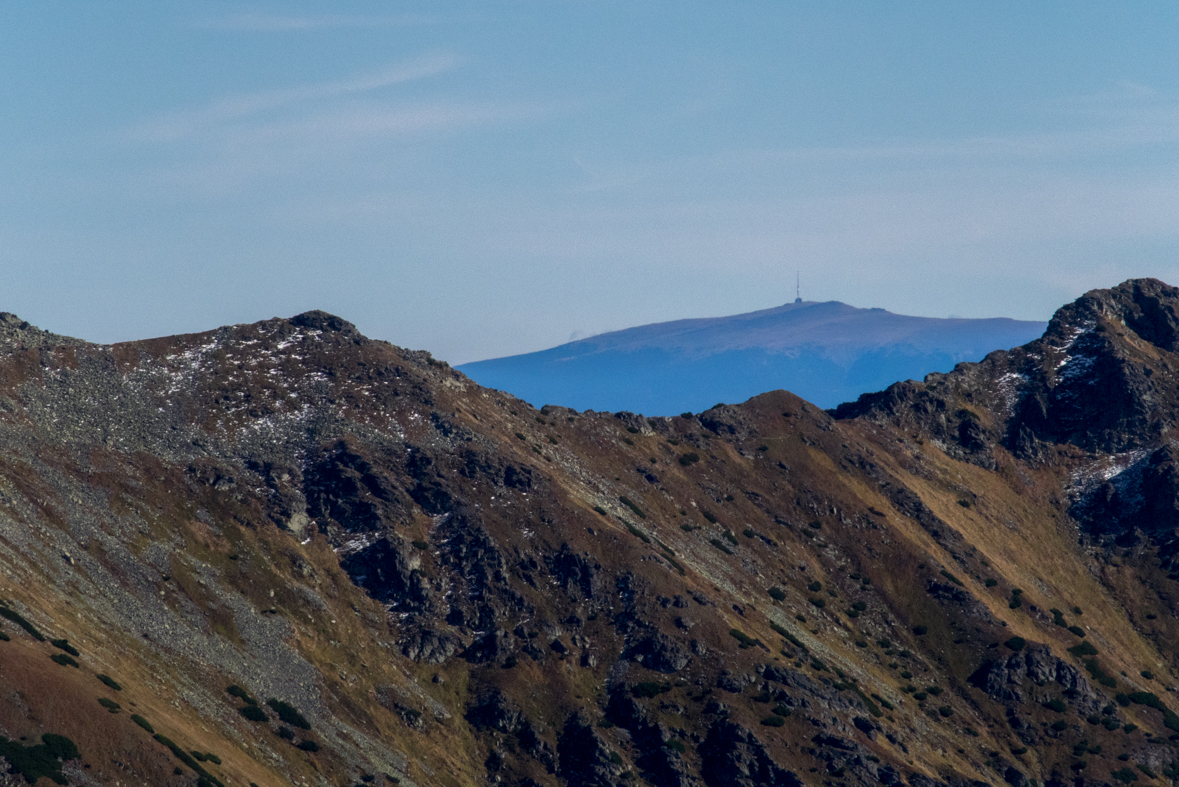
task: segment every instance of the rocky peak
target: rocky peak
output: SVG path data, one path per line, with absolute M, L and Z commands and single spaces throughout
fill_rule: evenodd
M 906 381 L 833 410 L 836 418 L 864 417 L 926 432 L 944 443 L 951 453 L 984 466 L 994 465 L 993 447 L 1001 446 L 1022 457 L 1035 460 L 1058 448 L 1073 446 L 1087 452 L 1118 453 L 1156 444 L 1175 426 L 1179 399 L 1174 372 L 1179 366 L 1179 290 L 1155 279 L 1138 279 L 1107 290 L 1093 290 L 1057 311 L 1042 338 L 1018 348 L 993 353 L 979 363 L 963 363 L 947 374 L 931 374 L 922 382 Z
M 291 325 L 298 327 L 330 333 L 338 333 L 345 337 L 358 341 L 367 340 L 359 331 L 354 324 L 322 310 L 311 310 L 295 316 L 289 319 Z
M 23 347 L 40 347 L 84 344 L 79 340 L 51 333 L 32 325 L 15 314 L 7 312 L 0 312 L 0 349 L 10 352 Z

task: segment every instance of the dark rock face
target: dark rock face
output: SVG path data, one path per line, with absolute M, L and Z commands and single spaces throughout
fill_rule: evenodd
M 512 736 L 521 750 L 538 762 L 550 773 L 556 772 L 556 753 L 551 745 L 540 736 L 533 721 L 528 718 L 515 703 L 495 687 L 482 691 L 467 709 L 465 718 L 475 729 L 494 732 L 504 736 Z M 489 764 L 489 770 L 497 770 L 502 764 L 494 761 L 502 759 L 501 754 L 493 759 L 494 765 Z
M 621 758 L 616 754 L 611 758 L 612 753 L 588 720 L 579 714 L 573 714 L 567 721 L 558 740 L 557 752 L 559 765 L 558 775 L 566 780 L 569 787 L 611 787 L 619 782 L 618 777 L 622 773 Z
M 660 632 L 654 632 L 641 638 L 626 651 L 626 658 L 641 663 L 647 668 L 665 674 L 675 673 L 685 668 L 692 659 L 688 649 L 671 637 Z
M 460 509 L 438 527 L 437 535 L 445 544 L 439 555 L 439 567 L 449 570 L 450 578 L 457 590 L 450 599 L 450 610 L 446 619 L 451 625 L 476 630 L 489 630 L 512 614 L 519 613 L 527 609 L 527 602 L 513 587 L 509 580 L 506 562 L 495 541 L 485 529 Z
M 395 537 L 383 539 L 345 558 L 340 564 L 357 585 L 366 589 L 374 598 L 405 611 L 422 613 L 428 611 L 430 603 L 434 597 L 434 591 L 424 575 L 417 568 L 420 558 L 414 549 Z
M 1179 467 L 1174 446 L 1165 445 L 1139 460 L 1108 480 L 1082 489 L 1068 512 L 1090 532 L 1101 535 L 1123 536 L 1134 530 L 1142 531 L 1154 537 L 1179 528 Z
M 764 746 L 751 731 L 736 723 L 723 719 L 712 725 L 700 750 L 704 765 L 700 773 L 708 787 L 801 787 L 803 783 L 796 774 L 777 765 L 769 756 Z
M 505 469 L 503 477 L 503 483 L 505 487 L 522 491 L 529 491 L 532 487 L 532 471 L 527 468 L 519 468 L 513 465 L 508 465 Z
M 589 556 L 573 552 L 568 544 L 563 544 L 560 550 L 548 560 L 549 570 L 557 583 L 568 595 L 573 602 L 592 601 L 601 595 L 601 565 Z
M 994 699 L 1004 703 L 1022 703 L 1028 701 L 1041 701 L 1035 694 L 1037 689 L 1053 682 L 1073 696 L 1072 703 L 1084 713 L 1093 713 L 1101 706 L 1100 699 L 1087 680 L 1076 667 L 1056 657 L 1048 647 L 1038 644 L 1029 644 L 1025 649 L 1003 658 L 997 658 L 984 663 L 971 677 L 971 682 Z
M 620 684 L 613 693 L 607 710 L 608 716 L 615 723 L 628 730 L 639 754 L 634 763 L 641 769 L 645 780 L 660 787 L 690 787 L 698 782 L 688 768 L 680 753 L 683 747 L 674 745 L 672 735 L 667 727 L 655 719 L 645 706 L 628 694 L 626 685 Z
M 402 651 L 404 655 L 414 661 L 430 664 L 441 664 L 454 655 L 460 646 L 460 642 L 452 633 L 445 631 L 438 631 L 428 626 L 423 628 L 408 628 L 402 639 Z
M 310 466 L 303 477 L 309 515 L 314 519 L 327 520 L 337 523 L 345 530 L 351 532 L 380 531 L 387 525 L 402 521 L 406 500 L 392 476 L 379 468 L 366 456 L 347 441 L 340 440 L 323 452 Z

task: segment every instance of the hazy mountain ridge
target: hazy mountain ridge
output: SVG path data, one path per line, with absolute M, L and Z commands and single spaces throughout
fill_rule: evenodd
M 1040 335 L 1046 324 L 1005 319 L 947 319 L 904 316 L 878 309 L 859 309 L 835 301 L 792 303 L 770 309 L 728 317 L 685 320 L 641 326 L 584 339 L 539 352 L 466 364 L 458 367 L 484 385 L 507 390 L 536 404 L 559 403 L 585 409 L 611 410 L 626 409 L 661 415 L 698 410 L 719 401 L 738 402 L 766 390 L 784 387 L 821 406 L 832 407 L 867 390 L 878 390 L 895 381 L 951 369 L 957 362 L 979 360 L 992 350 L 1018 345 Z
M 683 418 L 542 410 L 476 384 L 428 356 L 364 338 L 346 321 L 319 312 L 185 336 L 99 347 L 22 328 L 0 360 L 0 597 L 3 620 L 0 754 L 14 764 L 47 733 L 67 736 L 78 748 L 48 755 L 72 784 L 261 784 L 780 785 L 1086 785 L 1179 778 L 1179 716 L 1171 693 L 1179 683 L 1179 569 L 1174 550 L 1179 484 L 1170 448 L 1178 404 L 1179 290 L 1146 279 L 1091 293 L 1059 311 L 1041 340 L 920 383 L 902 383 L 829 414 L 781 390 Z

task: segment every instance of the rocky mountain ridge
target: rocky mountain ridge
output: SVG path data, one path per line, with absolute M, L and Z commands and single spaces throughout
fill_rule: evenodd
M 664 418 L 543 408 L 479 386 L 431 357 L 365 338 L 343 319 L 318 312 L 198 334 L 105 346 L 52 336 L 6 315 L 0 373 L 0 736 L 11 778 L 89 784 L 441 784 L 740 786 L 789 784 L 1064 785 L 1174 781 L 1179 775 L 1179 640 L 1173 435 L 1179 290 L 1141 279 L 1089 294 L 1059 311 L 1041 340 L 826 412 L 782 390 L 695 414 Z

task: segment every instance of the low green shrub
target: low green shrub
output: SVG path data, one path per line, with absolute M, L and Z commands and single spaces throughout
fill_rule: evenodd
M 771 622 L 771 627 L 774 631 L 782 636 L 790 643 L 804 652 L 808 650 L 806 646 L 786 629 Z
M 1016 652 L 1022 651 L 1027 644 L 1025 639 L 1016 635 L 1003 643 L 1009 649 Z
M 1160 699 L 1156 694 L 1149 692 L 1143 692 L 1135 691 L 1126 695 L 1130 702 L 1134 704 L 1144 705 L 1161 711 L 1165 708 Z
M 6 606 L 0 606 L 0 617 L 3 617 L 18 625 L 37 641 L 45 641 L 46 639 L 34 625 L 14 610 L 11 609 Z
M 0 736 L 0 755 L 7 760 L 10 773 L 22 775 L 28 784 L 33 785 L 42 777 L 47 777 L 57 784 L 68 784 L 61 768 L 63 762 L 80 758 L 80 752 L 72 740 L 65 736 L 48 733 L 42 735 L 41 744 L 27 746 Z
M 734 554 L 724 542 L 723 543 L 720 539 L 712 538 L 709 543 L 716 548 L 728 555 L 732 555 Z
M 928 632 L 928 628 L 923 625 L 919 625 L 912 628 L 913 633 L 918 636 L 925 636 Z
M 603 508 L 601 506 L 595 505 L 593 508 L 594 511 L 602 516 L 608 516 L 608 512 Z
M 121 685 L 108 675 L 102 674 L 97 674 L 97 679 L 110 688 L 115 691 L 122 691 Z
M 1068 653 L 1077 657 L 1094 656 L 1098 655 L 1098 650 L 1087 640 L 1067 649 Z
M 154 734 L 155 731 L 152 725 L 142 716 L 138 714 L 132 714 L 130 717 L 132 721 L 150 734 Z
M 245 718 L 250 721 L 257 722 L 265 722 L 269 721 L 269 717 L 261 708 L 256 705 L 247 705 L 239 709 L 239 713 Z
M 226 690 L 228 694 L 237 698 L 250 705 L 257 705 L 256 699 L 251 696 L 247 690 L 237 685 L 230 685 Z
M 208 772 L 200 763 L 173 741 L 165 736 L 157 733 L 153 736 L 155 740 L 171 750 L 174 756 L 198 775 L 197 786 L 202 787 L 209 785 L 215 785 L 215 787 L 224 787 L 221 781 Z
M 428 550 L 430 546 L 428 542 L 421 540 L 413 540 L 411 543 L 414 548 L 423 551 Z
M 1086 632 L 1078 626 L 1074 625 L 1067 626 L 1068 631 L 1078 637 L 1083 638 L 1086 636 Z
M 652 698 L 658 696 L 671 690 L 671 685 L 667 683 L 650 681 L 637 683 L 630 688 L 631 695 L 638 698 Z
M 51 660 L 60 665 L 65 666 L 71 666 L 75 668 L 79 668 L 79 663 L 73 658 L 67 654 L 63 653 L 50 655 Z
M 700 456 L 694 452 L 690 452 L 682 455 L 677 459 L 681 465 L 686 467 L 691 465 L 700 461 Z
M 998 581 L 993 578 L 987 578 L 984 583 L 985 587 L 990 588 L 998 586 Z
M 320 748 L 319 744 L 313 740 L 305 739 L 300 742 L 296 747 L 301 750 L 312 753 L 318 752 Z
M 776 601 L 784 601 L 787 597 L 786 591 L 779 587 L 772 587 L 768 591 L 769 596 Z
M 631 534 L 637 537 L 645 543 L 649 544 L 652 543 L 650 537 L 644 532 L 635 526 L 628 522 L 624 522 L 624 525 Z
M 959 586 L 963 586 L 962 581 L 953 574 L 948 571 L 943 569 L 939 572 L 943 577 L 947 579 L 954 584 Z
M 633 512 L 637 516 L 641 519 L 647 519 L 646 515 L 634 502 L 624 495 L 619 497 L 619 501 Z
M 1043 706 L 1048 709 L 1058 713 L 1064 713 L 1067 709 L 1067 704 L 1058 698 L 1053 698 L 1043 703 Z
M 1050 725 L 1053 730 L 1060 732 L 1068 729 L 1068 723 L 1062 720 L 1058 720 Z
M 69 643 L 68 639 L 50 639 L 50 644 L 64 651 L 72 656 L 76 657 L 80 656 L 80 652 L 73 646 Z
M 1083 659 L 1082 663 L 1088 673 L 1100 684 L 1108 688 L 1116 688 L 1117 683 L 1114 677 L 1103 670 L 1097 660 L 1092 658 Z
M 792 709 L 788 706 L 784 704 L 778 704 L 773 709 L 773 714 L 780 717 L 787 718 L 792 715 Z
M 118 713 L 121 708 L 120 704 L 104 697 L 98 698 L 98 702 L 111 713 Z
M 761 644 L 759 640 L 748 636 L 748 635 L 736 628 L 732 628 L 729 633 L 733 638 L 737 639 L 740 644 L 739 647 L 745 649 L 756 646 Z
M 311 729 L 311 725 L 303 715 L 293 706 L 281 700 L 274 698 L 270 698 L 266 704 L 274 710 L 279 717 L 281 721 L 293 727 L 307 730 Z
M 780 727 L 784 726 L 786 722 L 784 718 L 778 715 L 772 715 L 766 717 L 761 720 L 761 725 L 771 727 Z

